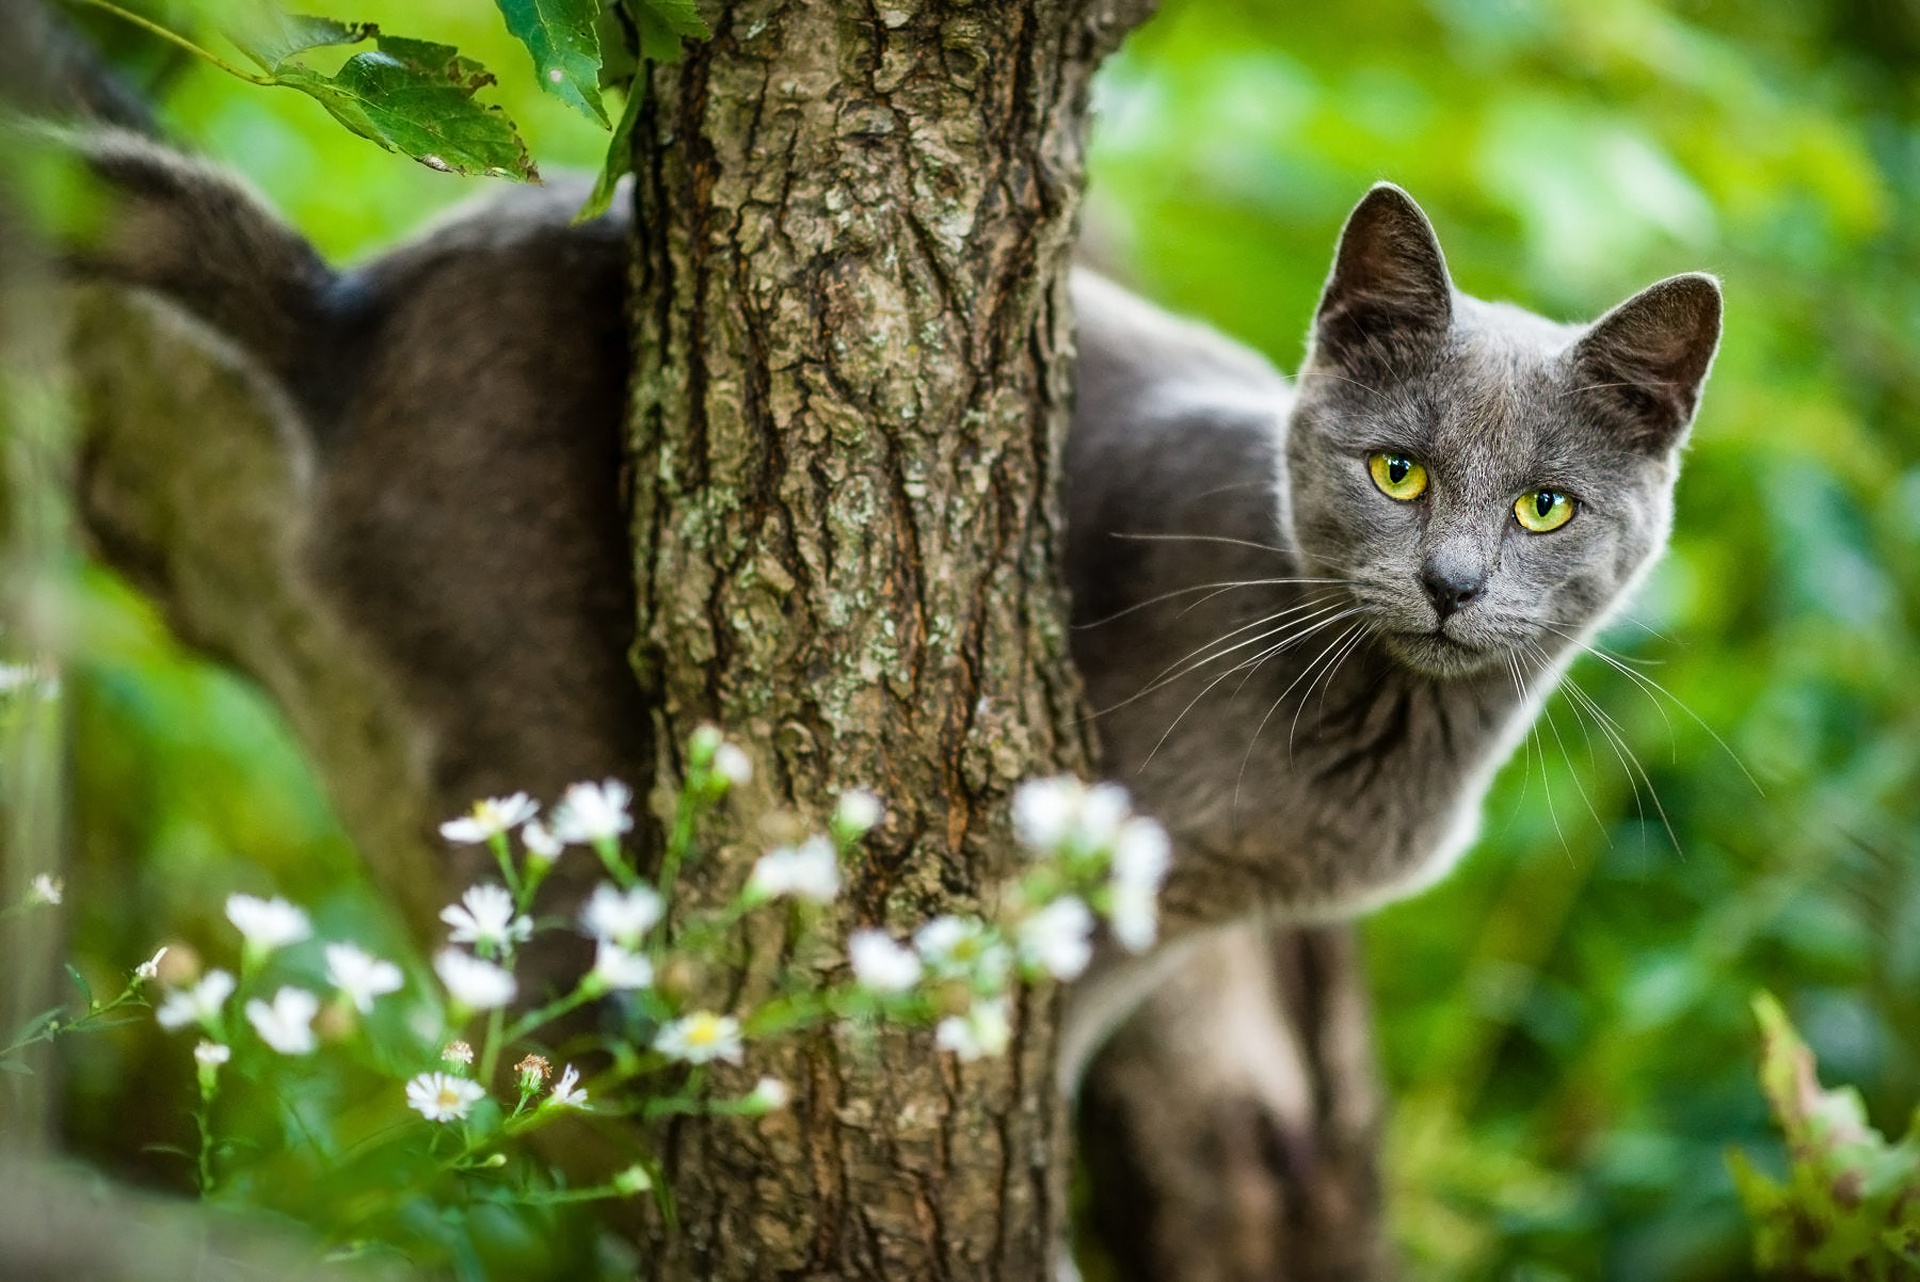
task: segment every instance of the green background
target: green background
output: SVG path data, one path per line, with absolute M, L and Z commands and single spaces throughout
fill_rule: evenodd
M 1920 325 L 1916 10 L 1887 0 L 1749 5 L 1598 0 L 1357 0 L 1336 6 L 1168 0 L 1100 78 L 1088 224 L 1103 257 L 1147 293 L 1295 364 L 1341 218 L 1370 182 L 1388 177 L 1409 189 L 1433 217 L 1460 287 L 1571 319 L 1595 314 L 1662 274 L 1705 268 L 1725 282 L 1728 330 L 1681 478 L 1673 551 L 1606 645 L 1633 674 L 1584 658 L 1571 676 L 1614 721 L 1623 749 L 1563 694 L 1499 779 L 1480 844 L 1451 881 L 1367 923 L 1384 1061 L 1396 1109 L 1389 1139 L 1393 1215 L 1411 1275 L 1424 1278 L 1724 1278 L 1746 1273 L 1746 1233 L 1723 1158 L 1730 1145 L 1779 1161 L 1753 1072 L 1752 991 L 1778 991 L 1834 1079 L 1857 1083 L 1881 1128 L 1900 1132 L 1920 1095 L 1920 711 L 1913 631 L 1920 599 Z M 137 963 L 164 937 L 206 940 L 226 892 L 275 886 L 331 914 L 377 912 L 284 730 L 251 689 L 177 651 L 141 605 L 97 572 L 85 575 L 78 650 L 68 669 L 82 861 L 75 874 L 82 968 L 104 977 Z M 245 85 L 117 37 L 122 57 L 144 68 L 182 140 L 242 170 L 331 255 L 350 259 L 386 244 L 484 185 L 437 174 L 350 137 L 304 97 Z M 546 170 L 595 167 L 606 135 L 535 86 L 529 62 L 484 0 L 394 0 L 321 9 L 458 46 L 501 75 L 497 91 Z M 137 1079 L 154 1094 L 181 1045 L 132 1038 L 76 1043 L 74 1127 L 102 1153 L 125 1141 L 86 1130 Z M 190 1073 L 180 1064 L 175 1095 L 149 1105 L 152 1135 L 167 1138 Z

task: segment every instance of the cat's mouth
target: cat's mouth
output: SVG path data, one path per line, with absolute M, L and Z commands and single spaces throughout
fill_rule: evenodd
M 1419 631 L 1393 631 L 1385 634 L 1389 647 L 1401 661 L 1417 670 L 1439 676 L 1457 676 L 1479 669 L 1492 660 L 1487 649 L 1456 639 L 1441 628 Z

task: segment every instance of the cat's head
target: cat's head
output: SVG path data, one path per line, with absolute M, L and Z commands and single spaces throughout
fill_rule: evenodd
M 1454 291 L 1433 228 L 1407 193 L 1383 183 L 1368 193 L 1348 219 L 1316 317 L 1287 438 L 1286 506 L 1296 543 L 1313 572 L 1345 580 L 1361 619 L 1400 662 L 1431 675 L 1456 676 L 1492 667 L 1535 644 L 1552 653 L 1606 615 L 1653 561 L 1667 540 L 1678 451 L 1694 414 L 1720 334 L 1721 296 L 1714 278 L 1696 273 L 1663 279 L 1584 327 L 1557 324 L 1510 305 L 1485 303 Z

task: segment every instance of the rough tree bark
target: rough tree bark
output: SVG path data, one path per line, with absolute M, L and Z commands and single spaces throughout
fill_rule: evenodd
M 1146 10 L 1141 0 L 1033 0 L 994 6 L 759 3 L 729 4 L 682 64 L 654 70 L 636 145 L 638 234 L 633 299 L 638 364 L 632 422 L 634 532 L 642 617 L 639 667 L 654 696 L 661 745 L 682 744 L 696 723 L 715 719 L 756 751 L 754 802 L 820 817 L 839 788 L 864 784 L 885 796 L 891 810 L 853 881 L 850 918 L 903 926 L 943 910 L 975 907 L 1010 867 L 1003 803 L 1022 777 L 1089 766 L 1054 561 L 1061 526 L 1055 495 L 1069 402 L 1071 323 L 1063 282 L 1080 186 L 1089 79 L 1099 59 Z M 1008 1057 L 959 1068 L 914 1037 L 903 1054 L 856 1054 L 834 1033 L 803 1046 L 781 1067 L 801 1088 L 796 1108 L 755 1128 L 683 1122 L 668 1155 L 680 1213 L 652 1242 L 662 1277 L 1043 1277 L 1064 1230 L 1067 1122 L 1051 1076 L 1055 997 L 1022 1003 Z M 721 981 L 735 994 L 761 985 L 784 940 L 751 938 L 746 972 Z M 742 830 L 710 868 L 715 887 L 736 884 L 752 845 Z

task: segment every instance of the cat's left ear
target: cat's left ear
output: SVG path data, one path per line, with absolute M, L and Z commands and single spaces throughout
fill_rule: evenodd
M 1573 390 L 1603 397 L 1619 414 L 1634 447 L 1651 452 L 1661 452 L 1679 442 L 1694 415 L 1720 339 L 1723 308 L 1721 291 L 1716 278 L 1699 272 L 1670 277 L 1643 290 L 1596 321 L 1574 350 Z

